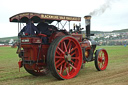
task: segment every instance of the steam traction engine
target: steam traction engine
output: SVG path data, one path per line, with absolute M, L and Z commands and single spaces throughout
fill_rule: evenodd
M 64 29 L 59 29 L 55 30 L 52 26 L 50 32 L 52 33 L 49 35 L 44 34 L 28 35 L 22 34 L 19 39 L 20 39 L 17 53 L 19 54 L 20 60 L 18 63 L 19 64 L 19 68 L 24 67 L 27 72 L 35 76 L 39 76 L 48 74 L 50 71 L 55 78 L 60 79 L 70 79 L 76 76 L 80 70 L 86 62 L 94 61 L 95 62 L 95 66 L 98 71 L 101 71 L 106 69 L 108 62 L 108 55 L 105 49 L 100 49 L 95 51 L 96 47 L 96 42 L 91 40 L 90 37 L 93 34 L 90 34 L 90 22 L 91 16 L 85 16 L 86 28 L 86 36 L 87 37 L 83 38 L 81 33 L 80 32 L 81 29 L 80 26 L 77 26 L 74 25 L 74 30 L 71 30 L 69 25 L 69 32 L 68 32 Z M 54 21 L 56 21 L 59 28 L 59 24 L 60 22 L 63 28 L 65 26 L 63 25 L 62 25 L 61 21 L 64 20 L 70 24 L 71 21 L 81 21 L 81 18 L 79 17 L 68 16 L 52 15 L 46 14 L 32 13 L 28 12 L 26 13 L 21 13 L 10 17 L 10 22 L 18 22 L 18 30 L 21 26 L 21 23 L 26 23 L 26 21 L 31 20 L 33 20 L 35 24 L 36 23 L 41 22 L 39 21 L 43 20 L 47 23 L 51 23 Z M 47 38 L 47 43 L 43 43 L 42 39 L 45 38 L 43 37 Z M 77 28 L 76 30 L 75 27 Z

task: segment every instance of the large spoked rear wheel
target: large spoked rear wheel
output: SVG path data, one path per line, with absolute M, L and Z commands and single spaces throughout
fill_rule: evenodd
M 100 71 L 105 70 L 108 64 L 108 55 L 106 50 L 104 49 L 100 49 L 96 51 L 95 62 L 95 66 L 98 71 Z
M 49 71 L 47 67 L 43 67 L 37 70 L 38 69 L 32 70 L 28 69 L 25 64 L 24 67 L 26 71 L 34 76 L 43 76 L 49 73 Z M 27 66 L 29 66 L 28 64 Z
M 54 40 L 51 44 L 48 50 L 47 63 L 52 74 L 55 78 L 60 79 L 70 79 L 76 76 L 80 70 L 81 69 L 82 61 L 82 51 L 80 45 L 77 40 L 73 37 L 69 36 L 61 36 L 63 37 L 59 37 Z

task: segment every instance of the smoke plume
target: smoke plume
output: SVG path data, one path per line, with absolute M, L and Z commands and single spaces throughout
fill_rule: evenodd
M 106 9 L 111 8 L 112 3 L 116 0 L 105 0 L 105 3 L 102 5 L 101 5 L 99 9 L 95 9 L 95 10 L 89 13 L 89 15 L 94 16 L 100 15 L 104 13 L 106 10 Z

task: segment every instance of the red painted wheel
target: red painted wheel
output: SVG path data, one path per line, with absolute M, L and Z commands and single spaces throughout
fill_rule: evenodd
M 59 37 L 54 40 L 51 44 L 48 51 L 47 62 L 47 63 L 52 74 L 55 78 L 60 79 L 70 79 L 76 76 L 80 70 L 81 69 L 82 61 L 82 51 L 80 45 L 76 39 L 70 36 L 61 36 L 63 37 Z
M 108 55 L 106 50 L 104 49 L 100 49 L 96 51 L 95 62 L 95 66 L 98 71 L 100 71 L 105 70 L 108 64 Z
M 26 65 L 24 65 L 25 70 L 29 73 L 35 76 L 42 76 L 48 74 L 49 72 L 48 68 L 44 67 L 43 67 L 39 69 L 32 70 L 31 68 L 31 70 L 27 68 L 28 66 L 32 67 L 29 65 L 28 64 L 26 68 Z

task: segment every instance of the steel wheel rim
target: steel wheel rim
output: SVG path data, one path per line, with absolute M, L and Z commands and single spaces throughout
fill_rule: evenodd
M 56 48 L 54 60 L 55 64 L 53 65 L 55 65 L 55 69 L 56 69 L 58 75 L 59 75 L 64 79 L 69 79 L 75 77 L 78 73 L 81 67 L 82 63 L 82 51 L 80 46 L 78 42 L 78 40 L 77 42 L 74 38 L 70 37 L 66 37 L 62 39 L 59 43 Z
M 107 66 L 108 62 L 108 56 L 105 50 L 101 50 L 98 55 L 98 61 L 97 59 L 98 63 L 98 67 L 102 70 L 105 70 Z

